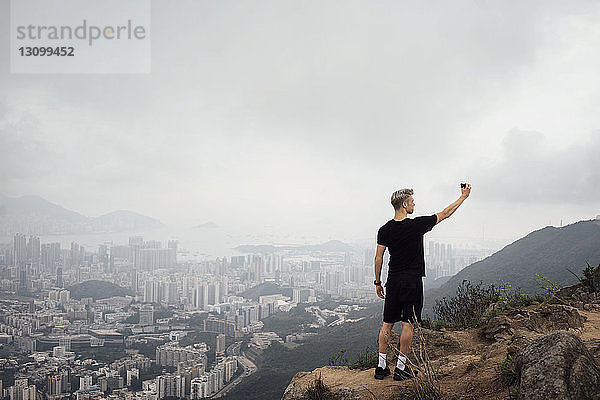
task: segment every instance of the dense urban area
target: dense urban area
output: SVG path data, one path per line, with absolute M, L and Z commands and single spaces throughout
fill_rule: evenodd
M 338 325 L 353 321 L 352 314 L 375 300 L 372 281 L 374 250 L 357 248 L 335 241 L 313 246 L 241 246 L 240 255 L 197 261 L 173 239 L 165 243 L 132 235 L 126 244 L 107 243 L 89 250 L 74 242 L 66 249 L 56 242 L 42 243 L 36 235 L 15 234 L 8 243 L 0 245 L 0 396 L 9 400 L 66 399 L 88 400 L 101 398 L 138 400 L 218 398 L 257 370 L 251 355 L 275 342 L 289 346 L 301 343 L 322 327 Z M 487 256 L 492 251 L 455 249 L 449 244 L 430 241 L 426 249 L 427 272 L 426 285 L 435 285 L 436 280 L 455 274 L 463 267 Z M 298 307 L 313 316 L 311 322 L 295 325 L 284 334 L 267 329 L 264 321 L 275 315 L 283 315 Z

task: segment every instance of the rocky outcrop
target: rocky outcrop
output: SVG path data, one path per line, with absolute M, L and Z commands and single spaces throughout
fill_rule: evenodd
M 460 351 L 462 346 L 459 340 L 452 335 L 446 332 L 422 328 L 421 332 L 428 354 L 429 358 L 437 358 L 442 356 L 456 353 Z M 399 351 L 399 341 L 400 335 L 397 331 L 392 331 L 390 342 L 387 351 L 387 360 L 389 365 L 394 365 L 396 364 Z M 411 346 L 411 352 L 408 356 L 412 359 L 415 359 L 415 354 L 412 353 L 415 349 L 415 346 Z
M 516 356 L 516 369 L 519 385 L 519 398 L 529 400 L 538 399 L 571 400 L 600 397 L 600 368 L 589 351 L 579 337 L 570 332 L 560 330 L 543 335 L 524 347 Z
M 512 321 L 505 315 L 501 315 L 494 317 L 482 328 L 481 332 L 482 336 L 489 340 L 507 340 L 511 338 L 514 332 L 511 326 Z
M 412 346 L 408 356 L 409 364 L 415 362 L 417 369 L 434 371 L 435 380 L 445 398 L 460 398 L 474 400 L 503 400 L 518 393 L 520 399 L 540 399 L 567 400 L 600 398 L 600 293 L 586 291 L 582 284 L 562 290 L 543 303 L 536 302 L 525 307 L 513 308 L 507 303 L 499 302 L 489 308 L 487 315 L 494 316 L 478 329 L 446 330 L 415 329 Z M 319 376 L 329 391 L 329 398 L 391 400 L 403 393 L 404 398 L 416 398 L 411 390 L 422 385 L 410 381 L 396 382 L 389 376 L 380 381 L 373 379 L 374 369 L 352 370 L 345 367 L 322 367 L 310 372 L 301 372 L 295 375 L 285 393 L 283 400 L 308 399 L 306 389 L 314 385 Z M 393 369 L 397 359 L 399 335 L 393 331 L 387 354 L 388 365 Z M 427 370 L 417 360 L 428 360 Z
M 331 395 L 334 400 L 342 399 L 362 400 L 383 399 L 390 399 L 397 393 L 400 386 L 408 384 L 406 382 L 402 383 L 387 379 L 384 386 L 373 377 L 374 369 L 364 370 L 351 370 L 347 367 L 335 366 L 329 366 L 318 368 L 311 372 L 300 372 L 295 375 L 285 391 L 282 400 L 305 400 L 308 398 L 307 393 L 307 389 L 314 386 L 317 379 L 320 379 Z
M 578 311 L 577 308 L 561 304 L 550 304 L 543 306 L 538 310 L 531 312 L 526 323 L 528 328 L 533 331 L 541 333 L 549 332 L 555 330 L 567 330 L 571 329 L 580 330 L 583 328 L 584 319 Z

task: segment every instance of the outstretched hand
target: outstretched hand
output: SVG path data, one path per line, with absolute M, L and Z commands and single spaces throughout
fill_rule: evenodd
M 467 198 L 469 196 L 471 189 L 471 185 L 467 183 L 466 186 L 467 187 L 461 188 L 461 196 L 465 198 Z
M 384 291 L 383 286 L 379 285 L 377 287 L 376 285 L 376 290 L 377 296 L 383 299 L 385 298 L 384 293 Z

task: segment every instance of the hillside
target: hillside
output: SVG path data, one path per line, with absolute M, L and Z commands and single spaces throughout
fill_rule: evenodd
M 38 196 L 29 195 L 13 198 L 0 194 L 0 235 L 10 236 L 17 232 L 21 233 L 41 235 L 46 234 L 102 233 L 148 229 L 161 227 L 165 225 L 153 218 L 129 211 L 121 210 L 112 212 L 96 217 L 89 217 L 50 202 Z
M 133 296 L 133 294 L 130 290 L 106 281 L 90 280 L 66 288 L 71 292 L 71 298 L 79 299 L 89 297 L 91 297 L 95 300 L 119 296 Z
M 320 329 L 318 335 L 310 338 L 299 346 L 292 349 L 278 344 L 273 345 L 257 356 L 255 362 L 258 367 L 258 371 L 244 380 L 225 396 L 222 400 L 231 400 L 243 398 L 247 400 L 277 400 L 281 398 L 286 386 L 297 372 L 303 370 L 310 370 L 328 364 L 330 357 L 334 357 L 343 349 L 347 350 L 345 354 L 349 359 L 354 360 L 367 348 L 376 349 L 377 334 L 381 324 L 382 304 L 374 303 L 352 317 L 366 317 L 358 322 L 349 323 L 339 326 Z
M 513 288 L 520 287 L 524 293 L 532 294 L 542 292 L 541 283 L 536 273 L 561 287 L 575 283 L 576 279 L 567 269 L 579 274 L 586 265 L 586 261 L 593 265 L 600 263 L 600 220 L 590 220 L 579 222 L 559 228 L 549 226 L 533 232 L 522 238 L 512 243 L 485 259 L 468 266 L 438 288 L 425 291 L 425 298 L 423 316 L 428 314 L 433 317 L 432 309 L 436 299 L 453 296 L 457 288 L 463 280 L 468 280 L 474 283 L 482 281 L 486 284 L 492 283 L 500 284 L 502 280 L 511 284 Z
M 252 299 L 258 301 L 259 297 L 267 295 L 281 294 L 288 297 L 292 297 L 292 288 L 288 287 L 284 288 L 274 283 L 270 282 L 265 282 L 258 285 L 254 286 L 239 294 L 241 296 L 245 298 Z
M 414 399 L 418 398 L 459 400 L 550 399 L 600 399 L 600 286 L 593 291 L 579 284 L 565 288 L 540 302 L 535 301 L 527 306 L 512 305 L 504 309 L 500 303 L 492 304 L 483 324 L 475 328 L 456 330 L 446 328 L 437 330 L 422 328 L 416 329 L 408 359 L 419 372 L 416 378 L 395 382 L 390 375 L 379 381 L 373 378 L 375 361 L 360 368 L 351 369 L 346 366 L 327 366 L 326 362 L 317 368 L 304 369 L 293 377 L 282 396 L 281 400 L 303 400 L 311 398 L 370 400 L 374 398 L 382 400 Z M 393 370 L 397 357 L 397 335 L 394 331 L 387 358 Z M 596 271 L 594 280 L 600 285 L 600 267 Z M 418 396 L 417 391 L 427 389 L 428 396 Z M 322 383 L 319 390 L 315 391 L 315 384 L 319 378 Z M 264 398 L 276 398 L 266 394 Z

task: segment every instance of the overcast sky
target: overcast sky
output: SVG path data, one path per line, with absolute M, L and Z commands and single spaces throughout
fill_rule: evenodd
M 430 2 L 372 1 L 152 1 L 152 61 L 150 74 L 11 75 L 9 67 L 9 1 L 0 0 L 0 88 L 0 192 L 13 197 L 31 193 L 91 217 L 122 208 L 155 217 L 167 224 L 188 226 L 211 221 L 228 228 L 255 232 L 290 231 L 345 240 L 375 237 L 377 228 L 393 216 L 390 193 L 402 187 L 415 188 L 416 215 L 436 213 L 458 198 L 460 181 L 472 183 L 472 194 L 455 215 L 434 230 L 437 237 L 476 238 L 482 234 L 508 242 L 545 226 L 571 223 L 600 214 L 600 11 L 600 2 Z

